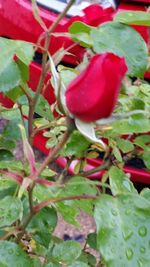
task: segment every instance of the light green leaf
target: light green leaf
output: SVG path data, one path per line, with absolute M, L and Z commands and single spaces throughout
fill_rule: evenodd
M 118 55 L 119 56 L 125 57 L 128 67 L 128 74 L 133 77 L 143 77 L 144 73 L 146 69 L 148 58 L 148 54 L 147 47 L 143 39 L 138 32 L 137 32 L 132 28 L 126 25 L 120 24 L 122 23 L 112 22 L 108 22 L 103 24 L 97 29 L 92 29 L 91 32 L 91 36 L 93 40 L 94 45 L 93 46 L 94 51 L 97 53 L 111 52 Z
M 33 49 L 33 45 L 30 43 L 23 41 L 14 40 L 3 38 L 1 36 L 0 41 L 0 90 L 4 92 L 5 92 L 19 85 L 21 78 L 21 73 L 17 64 L 13 59 L 14 55 L 18 55 L 17 56 L 24 64 L 29 65 L 33 57 L 34 52 Z M 9 80 L 8 78 L 9 75 Z
M 97 227 L 97 247 L 101 254 L 102 258 L 104 262 L 107 267 L 133 267 L 137 267 L 141 266 L 146 267 L 150 266 L 149 240 L 150 232 L 150 202 L 143 197 L 136 194 L 123 194 L 117 197 L 113 197 L 109 195 L 102 195 L 96 204 L 94 215 Z
M 86 263 L 80 261 L 76 261 L 70 265 L 67 266 L 69 267 L 88 267 L 90 266 Z
M 6 196 L 6 197 L 0 200 L 0 227 L 8 226 L 10 225 L 19 219 L 22 214 L 22 204 L 20 200 L 14 197 L 10 196 Z
M 149 12 L 139 11 L 124 11 L 126 12 L 121 12 L 117 13 L 117 15 L 115 17 L 115 21 L 118 22 L 131 25 L 137 25 L 150 26 L 150 14 Z
M 150 146 L 148 147 L 144 150 L 144 151 L 142 155 L 142 160 L 143 158 L 144 163 L 149 170 L 150 168 Z
M 134 149 L 134 145 L 129 140 L 121 138 L 118 138 L 116 141 L 119 148 L 123 153 L 127 153 L 133 150 Z
M 0 91 L 5 92 L 6 92 L 15 87 L 19 85 L 21 79 L 19 69 L 16 63 L 11 60 L 7 61 L 6 59 L 6 62 L 2 67 L 0 63 Z M 9 75 L 9 79 L 8 77 Z
M 134 144 L 135 144 L 140 147 L 144 149 L 145 148 L 146 148 L 148 143 L 150 143 L 150 135 L 139 135 L 141 136 L 137 136 L 134 140 Z
M 122 158 L 121 154 L 119 150 L 115 145 L 112 151 L 113 154 L 117 160 L 117 161 L 122 162 L 123 161 Z
M 9 241 L 0 241 L 0 266 L 3 267 L 10 267 L 14 266 L 19 267 L 23 267 L 27 266 L 29 267 L 33 267 L 32 261 L 31 260 L 21 248 L 16 244 Z
M 72 263 L 80 256 L 81 252 L 81 248 L 80 244 L 72 240 L 70 241 L 66 241 L 60 244 L 58 244 L 54 247 L 53 251 L 52 256 L 56 261 L 61 262 L 65 264 L 70 264 Z
M 119 134 L 124 134 L 141 133 L 145 133 L 149 131 L 150 131 L 150 120 L 148 118 L 136 117 L 138 118 L 129 117 L 131 118 L 119 120 L 114 123 L 113 124 L 113 131 Z
M 78 131 L 74 131 L 71 136 L 64 149 L 62 150 L 62 154 L 66 156 L 70 156 L 77 155 L 75 156 L 80 157 L 84 156 L 85 152 L 88 148 L 90 146 L 90 142 L 82 135 Z
M 79 42 L 81 46 L 86 47 L 91 47 L 93 45 L 93 41 L 91 37 L 90 38 L 90 34 L 91 30 L 95 27 L 92 27 L 82 22 L 76 21 L 78 22 L 74 22 L 69 28 L 69 31 L 71 34 L 74 41 Z
M 110 168 L 109 173 L 109 180 L 111 188 L 112 194 L 115 195 L 120 195 L 118 194 L 129 192 L 136 193 L 136 189 L 134 187 L 133 183 L 129 180 L 128 175 L 123 172 L 123 171 L 118 168 L 114 166 Z

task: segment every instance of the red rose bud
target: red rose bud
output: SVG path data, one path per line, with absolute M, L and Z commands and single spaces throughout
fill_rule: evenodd
M 113 111 L 116 104 L 122 81 L 127 71 L 127 67 L 125 61 L 125 59 L 111 53 L 106 53 L 102 54 L 98 54 L 93 57 L 90 62 L 86 69 L 80 73 L 78 77 L 77 77 L 71 82 L 67 88 L 66 93 L 66 104 L 69 111 L 76 117 L 83 121 L 88 122 L 92 122 L 102 118 L 106 118 L 110 116 Z

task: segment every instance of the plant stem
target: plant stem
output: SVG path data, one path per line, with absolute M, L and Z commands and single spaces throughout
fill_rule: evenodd
M 97 196 L 89 195 L 78 195 L 76 196 L 63 197 L 59 198 L 52 198 L 48 200 L 42 202 L 33 207 L 33 209 L 35 213 L 35 214 L 41 210 L 43 208 L 48 206 L 49 204 L 54 203 L 55 203 L 67 200 L 73 200 L 88 199 L 95 199 L 99 198 Z
M 42 62 L 42 68 L 41 74 L 38 85 L 36 90 L 35 95 L 32 101 L 30 101 L 29 106 L 29 110 L 28 127 L 29 140 L 32 145 L 32 138 L 31 138 L 33 130 L 33 118 L 36 104 L 37 104 L 38 99 L 41 92 L 42 88 L 43 87 L 46 74 L 46 70 L 47 54 L 48 49 L 49 45 L 50 39 L 49 33 L 48 35 L 47 33 L 44 46 L 45 50 L 43 53 Z
M 76 0 L 70 0 L 65 8 L 62 13 L 61 12 L 55 21 L 50 27 L 48 30 L 49 33 L 51 34 L 55 29 L 59 23 L 67 13 L 68 11 L 75 1 Z
M 44 85 L 44 81 L 46 76 L 47 70 L 47 65 L 46 67 L 47 59 L 47 55 L 49 47 L 50 42 L 51 34 L 58 24 L 66 14 L 74 2 L 76 0 L 70 0 L 63 12 L 59 14 L 59 15 L 57 18 L 47 31 L 46 33 L 45 31 L 46 36 L 44 46 L 44 50 L 42 58 L 42 65 L 41 69 L 42 69 L 38 85 L 33 100 L 29 102 L 29 106 L 28 131 L 30 145 L 32 143 L 33 135 L 32 137 L 33 129 L 33 119 L 35 108 L 36 105 L 40 94 Z
M 104 163 L 104 164 L 92 169 L 88 171 L 83 171 L 77 174 L 83 176 L 86 177 L 84 176 L 89 176 L 93 174 L 103 170 L 108 169 L 109 165 L 110 165 L 110 161 L 109 160 Z

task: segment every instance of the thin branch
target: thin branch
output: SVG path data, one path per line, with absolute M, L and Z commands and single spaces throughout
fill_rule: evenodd
M 39 96 L 44 85 L 44 81 L 46 76 L 47 70 L 46 61 L 47 63 L 47 54 L 49 47 L 51 34 L 56 27 L 65 15 L 70 8 L 74 2 L 76 0 L 70 0 L 63 12 L 61 13 L 50 27 L 46 33 L 45 33 L 46 35 L 44 47 L 44 50 L 42 60 L 42 70 L 39 81 L 36 91 L 35 95 L 32 101 L 30 101 L 29 106 L 29 121 L 28 126 L 29 140 L 32 145 L 32 141 L 33 123 L 33 118 L 35 109 Z
M 109 160 L 104 163 L 104 164 L 92 169 L 88 171 L 83 171 L 77 174 L 83 176 L 86 177 L 84 176 L 89 176 L 96 173 L 101 171 L 104 170 L 108 169 L 109 165 L 110 165 L 110 161 Z
M 63 18 L 64 17 L 65 17 L 68 11 L 73 4 L 74 4 L 75 0 L 70 0 L 65 8 L 62 13 L 60 13 L 56 20 L 54 22 L 50 27 L 48 30 L 49 33 L 52 33 L 55 29 L 59 23 Z
M 97 199 L 98 197 L 99 196 L 87 195 L 79 195 L 75 196 L 66 197 L 58 198 L 52 198 L 48 200 L 42 202 L 33 207 L 35 214 L 41 210 L 42 208 L 46 207 L 52 203 L 55 203 L 68 200 L 73 200 L 88 199 Z

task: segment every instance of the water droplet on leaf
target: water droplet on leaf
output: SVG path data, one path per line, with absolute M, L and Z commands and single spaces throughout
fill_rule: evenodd
M 131 260 L 133 256 L 133 252 L 131 248 L 128 248 L 126 251 L 126 255 L 128 260 Z
M 14 253 L 13 249 L 9 249 L 8 252 L 8 253 L 12 255 Z
M 127 209 L 125 212 L 126 215 L 130 215 L 131 213 L 131 209 Z
M 111 210 L 112 214 L 112 215 L 117 216 L 117 211 L 114 209 Z
M 145 253 L 146 250 L 145 247 L 141 247 L 140 250 L 141 253 Z
M 143 237 L 147 235 L 147 228 L 145 226 L 141 226 L 143 227 L 140 227 L 138 231 L 139 235 Z

